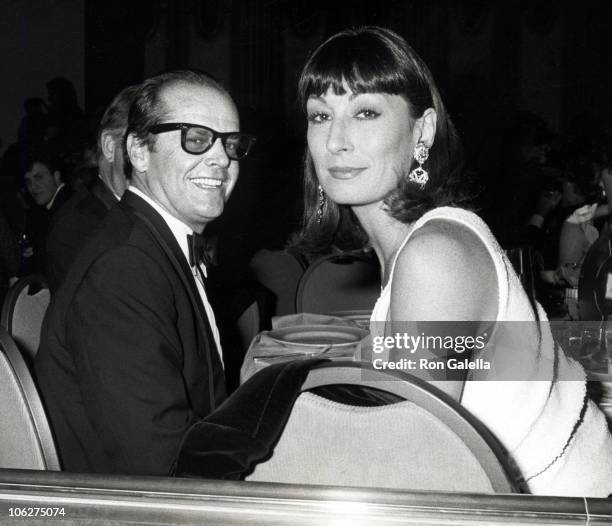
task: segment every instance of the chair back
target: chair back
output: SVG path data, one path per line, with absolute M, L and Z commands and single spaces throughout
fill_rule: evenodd
M 256 279 L 274 295 L 275 301 L 272 309 L 271 316 L 279 316 L 295 313 L 295 299 L 298 283 L 304 272 L 304 265 L 293 255 L 287 251 L 262 249 L 255 254 L 249 265 Z
M 324 314 L 336 311 L 356 309 L 372 310 L 377 299 L 380 294 L 380 272 L 378 264 L 372 259 L 353 255 L 337 255 L 323 257 L 312 263 L 300 280 L 297 291 L 296 300 L 296 311 Z
M 29 370 L 13 340 L 5 330 L 0 327 L 0 420 L 3 429 L 0 435 L 0 468 L 51 470 L 60 471 L 60 465 L 49 425 L 37 390 Z
M 358 486 L 440 491 L 464 491 L 486 493 L 508 493 L 516 491 L 509 475 L 511 471 L 502 449 L 489 432 L 457 403 L 419 379 L 400 373 L 390 375 L 354 362 L 327 362 L 310 372 L 271 458 L 258 466 L 246 480 L 293 483 Z M 375 407 L 354 406 L 338 403 L 306 391 L 329 385 L 356 386 L 394 394 L 403 401 Z
M 1 318 L 1 324 L 17 344 L 19 348 L 28 360 L 33 360 L 39 347 L 41 329 L 45 313 L 50 301 L 50 294 L 44 276 L 32 275 L 20 279 L 11 287 L 3 303 Z
M 578 305 L 580 320 L 591 321 L 606 320 L 608 316 L 612 315 L 612 230 L 607 230 L 602 233 L 589 249 L 584 258 L 580 273 L 578 288 Z
M 258 303 L 254 300 L 245 310 L 239 318 L 236 323 L 242 349 L 247 350 L 252 340 L 261 331 L 260 315 Z

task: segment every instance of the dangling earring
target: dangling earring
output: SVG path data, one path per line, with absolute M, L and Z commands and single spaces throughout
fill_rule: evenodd
M 428 158 L 429 154 L 429 148 L 423 141 L 419 141 L 415 147 L 413 155 L 415 160 L 419 165 L 419 166 L 411 171 L 408 175 L 408 180 L 419 185 L 422 190 L 424 188 L 429 179 L 428 173 L 423 167 L 423 165 Z
M 319 183 L 318 188 L 318 206 L 316 214 L 317 218 L 316 220 L 317 224 L 321 224 L 322 221 L 323 211 L 326 205 L 327 199 L 322 186 Z

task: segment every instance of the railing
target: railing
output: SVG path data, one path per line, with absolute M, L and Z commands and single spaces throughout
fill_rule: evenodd
M 514 495 L 483 495 L 456 493 L 417 492 L 243 482 L 122 476 L 88 475 L 38 471 L 0 470 L 0 523 L 26 524 L 36 521 L 82 524 L 119 524 L 127 522 L 141 524 L 231 524 L 352 525 L 460 525 L 489 524 L 520 525 L 589 525 L 612 524 L 612 500 Z

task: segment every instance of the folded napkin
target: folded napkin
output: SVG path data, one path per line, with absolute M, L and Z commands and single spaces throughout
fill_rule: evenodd
M 296 314 L 273 317 L 272 320 L 272 325 L 273 329 L 279 329 L 289 327 L 308 325 L 326 325 L 343 326 L 358 327 L 358 325 L 355 321 L 343 317 L 319 314 L 311 313 L 298 313 Z
M 293 345 L 289 342 L 282 343 L 268 335 L 272 331 L 263 331 L 254 338 L 245 356 L 240 375 L 241 384 L 258 371 L 277 361 L 301 360 L 311 358 L 322 353 L 331 359 L 332 355 L 327 356 L 328 349 L 325 345 L 315 346 Z M 272 319 L 273 330 L 304 326 L 320 325 L 341 326 L 360 328 L 355 321 L 342 317 L 308 313 L 299 313 L 297 314 L 276 317 Z M 337 353 L 334 349 L 333 356 L 337 358 L 338 352 L 345 359 L 353 359 L 360 349 L 359 341 L 353 346 L 343 346 Z

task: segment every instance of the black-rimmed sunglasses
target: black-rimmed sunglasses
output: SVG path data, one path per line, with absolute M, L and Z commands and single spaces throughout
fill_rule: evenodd
M 190 154 L 197 155 L 203 154 L 213 146 L 217 139 L 221 139 L 222 144 L 229 159 L 234 160 L 239 160 L 245 157 L 256 140 L 252 135 L 239 132 L 228 132 L 222 133 L 204 126 L 188 123 L 163 123 L 150 127 L 150 133 L 157 134 L 181 129 L 181 145 L 184 151 Z

